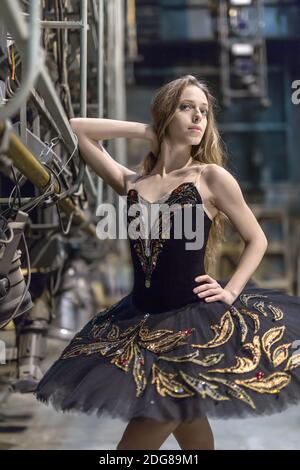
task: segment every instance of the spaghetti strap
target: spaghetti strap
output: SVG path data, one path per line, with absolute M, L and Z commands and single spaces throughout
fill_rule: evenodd
M 206 164 L 204 165 L 200 165 L 204 168 L 200 168 L 202 169 L 198 172 L 200 173 L 196 175 L 196 186 L 198 182 L 199 186 L 197 187 L 200 187 L 200 183 L 199 185 L 201 178 L 202 174 L 206 166 Z
M 207 166 L 205 165 L 200 165 L 204 167 L 199 171 L 199 174 L 197 171 L 195 178 L 194 183 L 196 187 L 197 188 L 199 193 L 200 193 L 202 199 L 201 190 L 200 192 L 201 184 L 201 177 L 205 167 Z

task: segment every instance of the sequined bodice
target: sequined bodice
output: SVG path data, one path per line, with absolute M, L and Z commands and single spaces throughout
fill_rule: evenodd
M 130 189 L 127 194 L 127 230 L 134 273 L 134 281 L 132 293 L 132 300 L 135 306 L 141 310 L 151 313 L 157 313 L 180 307 L 195 301 L 199 301 L 199 297 L 193 292 L 193 288 L 200 284 L 195 281 L 195 277 L 205 273 L 204 264 L 204 254 L 211 224 L 211 220 L 203 209 L 201 197 L 197 188 L 193 182 L 185 182 L 158 200 L 152 203 L 141 196 L 136 189 Z M 198 234 L 202 231 L 202 242 L 200 247 L 188 249 L 196 238 L 191 238 L 191 234 L 186 234 L 185 220 L 190 220 L 192 232 Z M 177 237 L 176 231 L 181 224 L 182 229 L 181 236 Z

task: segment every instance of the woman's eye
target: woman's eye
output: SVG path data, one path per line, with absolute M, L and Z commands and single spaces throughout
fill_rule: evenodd
M 182 106 L 181 104 L 181 109 L 185 109 L 186 107 L 190 107 L 190 105 L 188 104 L 183 104 Z
M 181 109 L 191 108 L 191 105 L 189 104 L 182 104 L 181 107 Z M 207 117 L 208 113 L 208 110 L 207 109 L 203 109 L 202 111 L 201 109 L 201 114 L 202 114 Z

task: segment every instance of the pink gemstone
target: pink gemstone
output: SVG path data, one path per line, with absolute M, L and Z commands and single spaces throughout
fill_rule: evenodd
M 183 332 L 186 334 L 186 335 L 191 333 L 192 331 L 192 329 L 188 329 Z
M 256 373 L 256 376 L 257 380 L 261 380 L 265 375 L 262 371 L 260 371 Z

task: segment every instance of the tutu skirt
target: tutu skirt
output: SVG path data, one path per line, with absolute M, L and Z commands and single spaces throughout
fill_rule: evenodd
M 133 303 L 131 293 L 110 307 L 97 313 L 74 337 L 40 381 L 34 393 L 37 399 L 63 412 L 74 411 L 120 419 L 126 421 L 138 417 L 151 418 L 160 421 L 189 421 L 204 416 L 221 419 L 255 417 L 280 412 L 290 405 L 298 403 L 300 398 L 300 298 L 274 290 L 260 288 L 247 284 L 232 306 L 220 301 L 208 303 L 203 299 L 178 308 L 154 314 L 140 311 Z

